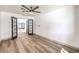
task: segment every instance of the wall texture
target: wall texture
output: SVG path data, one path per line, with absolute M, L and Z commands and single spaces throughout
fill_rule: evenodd
M 36 23 L 36 34 L 37 34 L 50 39 L 56 41 L 61 42 L 59 43 L 64 43 L 72 46 L 77 47 L 79 47 L 79 46 L 78 46 L 79 44 L 78 43 L 79 43 L 79 39 L 77 42 L 74 43 L 74 33 L 75 33 L 74 26 L 74 22 L 75 18 L 74 13 L 74 6 L 64 6 L 64 7 L 54 10 L 47 12 L 49 13 L 41 14 L 35 17 Z M 76 45 L 75 43 L 77 43 L 78 45 Z
M 1 11 L 0 13 L 0 38 L 1 36 Z
M 74 17 L 75 15 L 74 22 L 74 37 L 75 38 L 71 39 L 70 43 L 72 43 L 72 45 L 78 47 L 79 49 L 79 6 L 77 5 L 75 6 L 74 7 Z

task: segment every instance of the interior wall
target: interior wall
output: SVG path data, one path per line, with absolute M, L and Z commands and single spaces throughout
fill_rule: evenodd
M 1 36 L 1 11 L 0 13 L 0 38 Z
M 72 42 L 74 42 L 72 39 L 74 38 L 74 6 L 64 6 L 64 7 L 54 10 L 49 11 L 48 13 L 42 14 L 35 16 L 36 24 L 36 32 L 35 33 L 42 36 L 52 40 L 57 41 L 61 43 L 64 43 L 75 47 L 79 47 L 79 46 L 78 46 Z M 75 42 L 77 43 L 79 43 L 79 42 Z
M 6 12 L 4 12 L 2 10 L 1 15 L 1 28 L 0 26 L 1 30 L 1 35 L 0 39 L 4 40 L 3 39 L 11 38 L 11 17 L 13 16 L 14 17 L 27 19 L 34 19 L 34 17 L 26 16 L 25 16 L 18 14 Z
M 74 13 L 75 18 L 74 21 L 74 31 L 75 31 L 74 35 L 74 39 L 72 39 L 70 43 L 74 43 L 71 45 L 74 45 L 79 48 L 79 5 L 75 5 L 74 8 L 75 12 Z

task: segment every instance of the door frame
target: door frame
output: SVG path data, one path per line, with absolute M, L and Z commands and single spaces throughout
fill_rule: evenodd
M 28 32 L 29 35 L 33 35 L 33 19 L 28 19 Z M 29 22 L 32 21 L 32 33 L 29 33 L 30 28 L 29 30 L 30 25 L 29 27 L 30 23 Z
M 15 17 L 11 17 L 11 22 L 12 20 L 11 24 L 12 22 L 11 26 L 12 24 L 12 40 L 17 38 L 18 35 L 17 30 L 17 18 Z M 14 33 L 13 28 L 13 19 L 16 19 L 16 36 L 13 36 L 13 31 Z

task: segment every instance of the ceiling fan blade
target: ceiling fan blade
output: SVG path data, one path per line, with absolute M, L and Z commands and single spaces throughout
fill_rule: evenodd
M 30 12 L 28 11 L 21 11 L 24 12 Z
M 23 7 L 28 10 L 31 10 L 29 8 L 23 5 L 20 5 Z
M 39 8 L 37 5 L 34 9 L 31 10 L 33 11 Z
M 40 13 L 40 11 L 34 11 L 32 12 Z

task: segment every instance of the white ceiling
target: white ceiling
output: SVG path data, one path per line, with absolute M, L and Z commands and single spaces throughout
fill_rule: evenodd
M 30 15 L 28 13 L 22 12 L 21 7 L 23 6 L 17 5 L 0 5 L 0 11 L 5 11 L 15 13 L 25 15 Z M 38 5 L 39 7 L 40 8 L 36 10 L 42 12 L 40 14 L 49 12 L 49 11 L 58 9 L 59 8 L 63 7 L 63 5 L 58 6 L 54 5 Z M 31 6 L 35 7 L 37 5 L 26 5 L 27 7 Z M 36 15 L 38 14 L 33 14 Z

